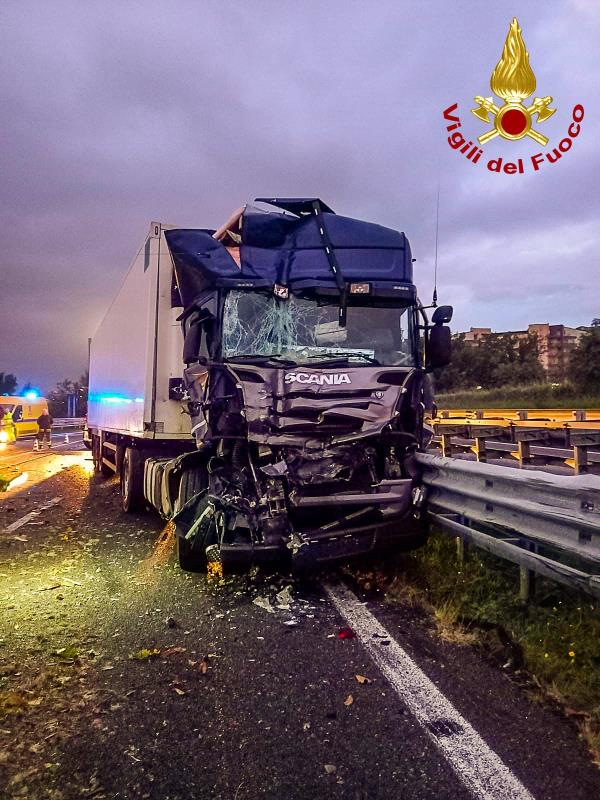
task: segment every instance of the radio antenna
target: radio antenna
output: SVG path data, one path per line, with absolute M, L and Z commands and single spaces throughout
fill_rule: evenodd
M 434 284 L 432 302 L 434 309 L 437 305 L 437 279 L 438 257 L 439 224 L 440 187 L 440 172 L 438 168 L 438 182 L 437 187 L 436 210 L 436 220 L 435 243 L 434 272 Z

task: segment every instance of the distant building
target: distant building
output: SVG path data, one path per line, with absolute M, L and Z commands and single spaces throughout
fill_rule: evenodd
M 533 334 L 537 337 L 540 356 L 540 362 L 545 371 L 549 381 L 560 383 L 566 379 L 572 352 L 585 332 L 586 328 L 574 328 L 563 325 L 551 325 L 547 323 L 536 323 L 528 325 L 528 330 L 499 332 L 493 332 L 491 328 L 472 328 L 467 332 L 463 334 L 464 341 L 475 345 L 490 336 L 510 334 L 518 339 Z
M 465 342 L 473 343 L 477 343 L 491 335 L 492 335 L 492 328 L 477 328 L 471 327 L 469 331 L 463 334 L 462 335 Z

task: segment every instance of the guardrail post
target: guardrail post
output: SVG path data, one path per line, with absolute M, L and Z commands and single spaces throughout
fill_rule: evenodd
M 528 418 L 528 411 L 526 410 L 519 410 L 517 411 L 518 419 L 522 421 L 526 421 Z
M 535 582 L 535 575 L 533 571 L 525 567 L 520 566 L 520 580 L 519 597 L 521 601 L 528 602 L 533 594 Z
M 520 467 L 522 467 L 526 464 L 530 463 L 531 459 L 531 443 L 528 441 L 522 441 L 522 440 L 517 443 L 518 450 L 517 453 Z
M 478 462 L 486 463 L 487 459 L 486 444 L 486 437 L 480 436 L 475 436 L 475 444 L 472 448 L 472 450 L 475 454 Z
M 468 551 L 468 543 L 462 537 L 458 536 L 455 540 L 456 546 L 456 551 L 457 561 L 459 566 L 464 566 L 466 559 Z
M 445 457 L 451 457 L 452 453 L 452 442 L 451 444 L 452 434 L 441 433 L 441 445 L 442 455 Z
M 580 422 L 586 421 L 586 410 L 584 409 L 579 409 L 572 412 L 574 413 L 575 421 Z
M 569 431 L 569 439 L 570 443 L 573 448 L 573 459 L 567 459 L 565 463 L 569 466 L 573 468 L 576 475 L 589 473 L 590 461 L 588 453 L 590 448 L 597 448 L 600 444 L 600 432 L 591 431 Z
M 589 461 L 588 460 L 588 445 L 574 445 L 574 471 L 576 475 L 584 474 L 588 472 Z
M 528 602 L 535 593 L 536 575 L 534 571 L 524 566 L 520 566 L 519 596 L 521 601 Z M 536 543 L 524 542 L 523 547 L 531 552 L 537 552 L 538 549 Z
M 542 440 L 546 437 L 547 433 L 545 429 L 538 429 L 513 427 L 512 435 L 513 439 L 517 444 L 517 451 L 516 456 L 519 462 L 519 467 L 532 463 L 531 444 Z

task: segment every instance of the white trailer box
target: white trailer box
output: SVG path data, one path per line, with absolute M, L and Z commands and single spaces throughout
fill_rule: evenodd
M 176 395 L 183 368 L 182 356 L 183 340 L 180 323 L 176 321 L 182 307 L 172 307 L 173 266 L 163 231 L 175 227 L 152 221 L 148 236 L 135 257 L 116 296 L 104 317 L 91 343 L 88 413 L 88 426 L 91 432 L 121 434 L 137 438 L 160 440 L 190 439 L 190 418 L 180 401 L 168 397 Z

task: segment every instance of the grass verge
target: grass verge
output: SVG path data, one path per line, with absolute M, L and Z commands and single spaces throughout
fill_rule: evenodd
M 559 386 L 553 386 L 549 384 L 533 384 L 528 386 L 510 386 L 486 390 L 468 390 L 449 393 L 440 393 L 436 395 L 436 403 L 440 409 L 449 408 L 464 408 L 473 409 L 496 408 L 519 408 L 596 409 L 600 408 L 600 394 L 583 394 L 569 384 L 563 384 Z
M 390 599 L 396 599 L 427 606 L 442 638 L 460 644 L 475 645 L 482 648 L 500 665 L 531 676 L 527 685 L 534 695 L 559 704 L 563 712 L 576 721 L 596 764 L 600 767 L 600 604 L 591 597 L 572 591 L 538 577 L 535 596 L 527 605 L 518 599 L 518 568 L 477 549 L 470 549 L 463 565 L 459 563 L 454 541 L 443 533 L 432 534 L 425 548 L 408 554 L 403 554 L 375 568 L 372 576 Z

